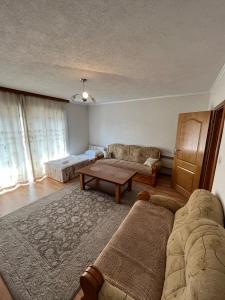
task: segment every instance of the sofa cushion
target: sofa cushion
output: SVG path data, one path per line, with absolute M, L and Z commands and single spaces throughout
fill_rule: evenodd
M 106 280 L 111 284 L 130 296 L 137 300 L 140 299 L 145 300 L 150 299 L 159 300 L 161 297 L 165 271 L 166 248 L 167 240 L 172 228 L 173 220 L 173 214 L 168 210 L 162 207 L 156 206 L 147 201 L 137 201 L 110 241 L 95 262 L 96 267 L 100 270 Z
M 133 298 L 126 293 L 116 287 L 112 285 L 106 280 L 105 280 L 98 295 L 98 300 L 134 300 Z
M 129 161 L 122 160 L 116 159 L 102 159 L 96 162 L 98 163 L 105 164 L 114 166 L 116 167 L 130 170 L 135 171 L 140 174 L 142 175 L 146 175 L 148 176 L 152 174 L 152 169 L 148 166 L 146 166 L 142 164 Z
M 137 148 L 135 149 L 132 150 L 134 151 L 130 151 L 129 154 L 130 154 L 129 157 L 129 161 L 136 162 L 140 162 L 141 158 L 141 149 Z
M 113 153 L 112 154 L 113 159 L 114 158 L 121 159 L 129 161 L 138 162 L 143 164 L 146 160 L 146 159 L 150 157 L 155 158 L 160 158 L 160 153 L 159 149 L 152 147 L 139 146 L 133 145 L 116 144 L 112 144 L 108 146 L 108 151 Z
M 5 300 L 13 300 L 13 299 L 10 293 L 8 288 L 5 283 L 1 275 L 0 276 L 0 299 Z
M 118 144 L 112 144 L 108 146 L 108 152 L 111 152 L 112 154 L 112 158 L 120 159 L 129 160 L 129 147 L 128 145 Z
M 153 167 L 155 163 L 159 161 L 160 160 L 156 158 L 152 158 L 151 157 L 147 158 L 147 159 L 144 163 L 144 165 L 148 166 L 152 168 Z
M 176 228 L 183 225 L 183 224 L 191 222 L 195 220 L 199 220 L 201 218 L 207 218 L 213 220 L 223 226 L 224 224 L 224 216 L 222 206 L 218 198 L 208 191 L 201 189 L 199 189 L 192 193 L 186 205 L 182 208 L 176 212 L 174 226 Z
M 167 246 L 167 258 L 165 279 L 163 291 L 162 300 L 170 300 L 174 299 L 179 300 L 218 300 L 225 299 L 225 229 L 217 223 L 208 219 L 203 218 L 184 225 L 178 230 L 173 230 L 173 231 L 169 238 Z
M 146 147 L 142 146 L 130 145 L 129 148 L 130 157 L 132 157 L 133 153 L 133 152 L 138 151 L 138 162 L 143 164 L 147 159 L 148 158 L 150 157 L 159 159 L 160 157 L 160 153 L 159 149 L 152 147 Z M 131 158 L 130 160 L 132 160 Z

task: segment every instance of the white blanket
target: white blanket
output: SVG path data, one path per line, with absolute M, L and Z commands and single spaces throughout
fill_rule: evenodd
M 62 170 L 69 167 L 77 164 L 78 163 L 85 161 L 88 161 L 93 158 L 91 157 L 87 154 L 82 154 L 78 155 L 71 155 L 64 158 L 50 161 L 45 163 L 45 165 L 51 167 L 49 166 Z

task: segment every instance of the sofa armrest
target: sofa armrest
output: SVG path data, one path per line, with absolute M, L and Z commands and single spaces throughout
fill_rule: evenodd
M 146 191 L 141 191 L 143 192 L 139 192 L 137 196 L 137 200 L 139 200 L 148 201 L 150 198 L 150 193 Z
M 164 207 L 168 209 L 173 213 L 174 213 L 184 205 L 180 203 L 175 199 L 173 198 L 168 196 L 158 195 L 149 195 L 151 194 L 147 191 L 143 191 L 138 193 L 137 199 L 140 200 L 144 201 L 148 201 L 156 205 Z
M 133 298 L 126 293 L 126 292 L 119 288 L 111 284 L 109 281 L 105 280 L 99 293 L 99 295 L 98 300 L 134 300 L 134 298 Z
M 87 268 L 80 278 L 80 285 L 82 289 L 84 296 L 80 299 L 85 300 L 97 300 L 98 298 L 98 294 L 104 282 L 104 279 L 101 273 L 96 267 L 92 265 Z
M 8 288 L 5 283 L 2 277 L 1 276 L 0 274 L 0 299 L 9 300 L 13 300 L 13 299 Z
M 155 162 L 152 166 L 152 170 L 155 170 L 157 172 L 161 167 L 161 161 L 159 160 Z
M 173 198 L 168 196 L 158 195 L 152 195 L 149 201 L 154 204 L 160 206 L 164 207 L 168 209 L 173 213 L 175 214 L 177 210 L 184 206 Z
M 151 168 L 152 172 L 151 178 L 152 182 L 152 186 L 154 187 L 156 186 L 158 174 L 161 166 L 161 162 L 159 161 L 158 161 L 154 163 Z

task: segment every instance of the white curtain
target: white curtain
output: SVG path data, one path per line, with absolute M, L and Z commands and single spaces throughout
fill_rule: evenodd
M 26 164 L 26 157 L 24 146 L 24 140 L 23 129 L 21 121 L 21 100 L 19 94 L 13 94 L 5 92 L 0 92 L 0 191 L 8 187 L 12 187 L 19 183 L 24 183 L 28 181 L 28 176 Z
M 50 160 L 61 158 L 67 156 L 67 124 L 64 104 L 60 102 L 50 100 L 42 99 L 38 97 L 29 97 L 17 94 L 5 92 L 0 92 L 0 192 L 3 190 L 21 183 L 25 183 L 29 181 L 43 177 L 45 173 L 44 163 Z
M 33 175 L 35 179 L 42 177 L 45 173 L 44 163 L 50 160 L 66 157 L 67 153 L 67 126 L 64 103 L 44 99 L 40 99 L 36 97 L 27 97 L 23 103 L 25 117 L 28 136 L 28 141 L 33 171 Z

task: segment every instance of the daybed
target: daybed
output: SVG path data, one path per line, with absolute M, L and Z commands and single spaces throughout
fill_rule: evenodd
M 79 175 L 78 170 L 83 167 L 89 164 L 90 162 L 88 156 L 84 154 L 79 154 L 81 155 L 71 155 L 64 158 L 63 159 L 53 160 L 45 163 L 45 167 L 46 175 L 51 178 L 53 179 L 64 183 L 74 178 Z
M 107 158 L 99 160 L 98 163 L 110 165 L 135 171 L 139 174 L 133 179 L 135 179 L 151 185 L 154 186 L 156 185 L 157 175 L 160 168 L 160 150 L 156 148 L 132 145 L 116 144 L 112 144 L 108 146 L 107 153 Z M 152 163 L 149 165 L 145 164 L 147 159 L 151 159 Z
M 173 199 L 156 195 L 151 197 L 146 191 L 139 194 L 141 201 L 137 201 L 119 228 L 93 265 L 89 267 L 81 277 L 80 281 L 84 294 L 83 300 L 111 300 L 131 300 L 135 299 L 146 300 L 221 300 L 225 299 L 225 230 L 223 226 L 224 217 L 222 208 L 218 199 L 208 191 L 202 190 L 196 190 L 191 196 L 187 204 L 183 207 Z
M 75 155 L 71 155 L 64 158 L 55 160 L 49 161 L 45 163 L 45 167 L 46 175 L 51 178 L 55 180 L 59 181 L 63 183 L 67 182 L 72 179 L 79 175 L 79 169 L 87 165 L 96 161 L 96 160 L 104 157 L 104 147 L 89 145 L 89 150 L 85 151 L 83 154 Z

